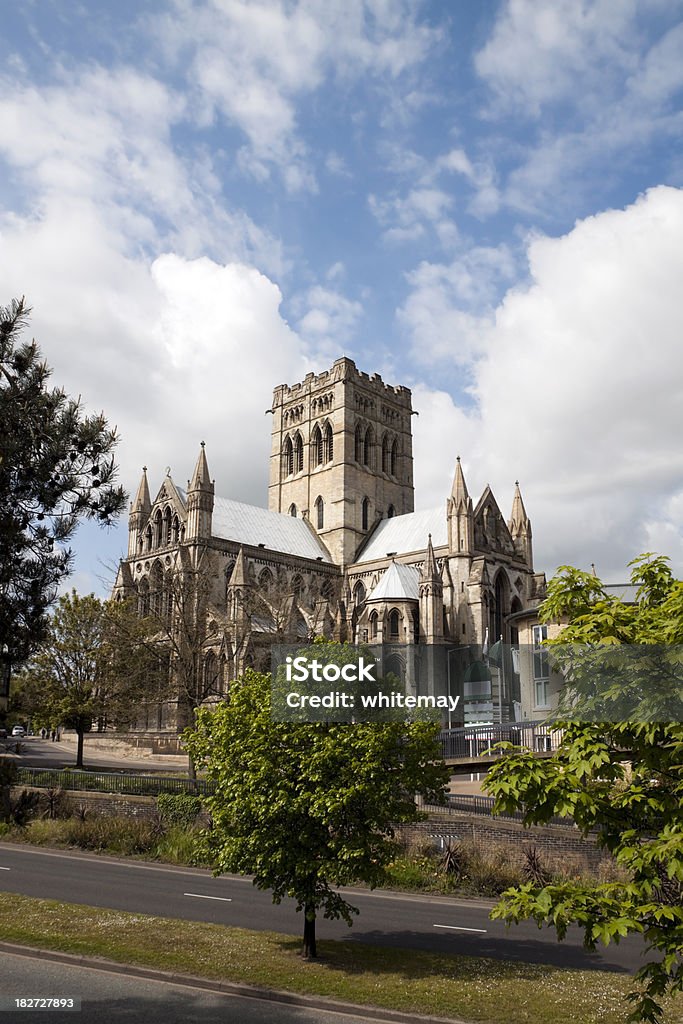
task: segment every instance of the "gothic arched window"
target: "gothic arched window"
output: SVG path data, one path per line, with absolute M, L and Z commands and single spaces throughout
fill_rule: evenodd
M 364 449 L 364 435 L 362 425 L 359 423 L 356 428 L 355 435 L 355 461 L 361 465 L 364 461 L 363 457 Z
M 258 576 L 258 585 L 261 590 L 266 591 L 272 586 L 273 580 L 273 575 L 269 568 L 265 567 Z
M 334 447 L 333 440 L 333 431 L 330 423 L 328 422 L 325 428 L 324 435 L 324 460 L 326 463 L 333 461 L 333 451 Z
M 296 518 L 297 516 L 297 508 L 295 504 L 291 504 L 288 511 L 288 514 L 292 517 Z
M 315 502 L 316 515 L 317 529 L 322 530 L 324 526 L 324 503 L 323 499 L 320 495 Z
M 369 507 L 370 505 L 369 498 L 365 497 L 362 502 L 361 510 L 362 514 L 362 530 L 367 530 L 369 523 Z
M 146 542 L 146 551 L 151 551 L 153 542 L 153 533 L 151 523 L 147 528 L 145 536 Z
M 312 463 L 315 468 L 323 464 L 324 459 L 323 450 L 323 437 L 319 426 L 317 424 L 314 428 L 311 439 L 311 447 Z
M 170 545 L 172 541 L 172 513 L 171 508 L 167 506 L 164 515 L 164 541 L 165 545 Z
M 296 598 L 300 598 L 303 592 L 304 587 L 304 583 L 303 578 L 300 574 L 295 574 L 292 579 L 291 584 L 293 594 Z
M 215 654 L 211 650 L 206 656 L 204 664 L 204 691 L 205 695 L 217 693 L 219 688 L 218 683 L 219 677 L 217 660 Z
M 146 617 L 149 613 L 149 585 L 147 579 L 145 578 L 140 581 L 137 588 L 138 594 L 138 615 L 141 617 Z
M 160 509 L 158 509 L 155 516 L 155 528 L 154 532 L 155 538 L 155 544 L 157 548 L 162 546 L 163 542 L 163 524 L 162 513 Z
M 389 469 L 390 475 L 397 477 L 398 459 L 398 443 L 395 439 L 391 447 L 390 460 L 390 467 Z
M 298 473 L 303 471 L 304 462 L 303 449 L 303 440 L 300 433 L 297 433 L 294 443 L 294 473 Z
M 164 614 L 164 587 L 163 570 L 158 560 L 153 567 L 150 576 L 150 608 L 151 614 L 159 618 L 163 618 Z
M 382 440 L 381 453 L 381 468 L 382 472 L 388 474 L 390 471 L 390 448 L 388 436 L 385 434 Z
M 400 614 L 398 610 L 394 609 L 389 613 L 389 641 L 398 641 L 400 636 Z
M 389 506 L 387 513 L 387 518 L 393 518 L 395 515 L 395 509 L 393 505 L 393 504 Z
M 285 475 L 292 475 L 294 472 L 294 451 L 291 438 L 288 435 L 283 446 L 283 468 Z
M 353 599 L 355 607 L 357 608 L 365 601 L 366 593 L 364 585 L 361 581 L 358 581 L 355 586 L 353 592 Z
M 376 611 L 371 614 L 369 622 L 369 636 L 370 640 L 376 640 L 378 636 L 378 623 L 379 617 Z
M 373 463 L 374 434 L 371 426 L 368 426 L 364 437 L 363 454 L 363 463 L 372 469 Z
M 178 543 L 180 538 L 180 525 L 179 520 L 177 514 L 173 521 L 173 535 L 172 537 L 174 545 Z

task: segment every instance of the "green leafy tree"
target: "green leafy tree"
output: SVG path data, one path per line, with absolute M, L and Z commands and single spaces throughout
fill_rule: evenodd
M 316 957 L 316 914 L 350 923 L 357 910 L 335 888 L 357 882 L 377 885 L 395 852 L 392 825 L 420 819 L 414 795 L 438 802 L 448 776 L 440 755 L 437 726 L 428 723 L 342 724 L 273 722 L 271 715 L 271 678 L 249 670 L 231 686 L 230 701 L 214 710 L 198 710 L 196 730 L 184 738 L 196 762 L 205 764 L 207 777 L 216 783 L 216 794 L 206 799 L 214 824 L 205 837 L 216 872 L 239 872 L 253 874 L 256 887 L 271 890 L 275 903 L 290 895 L 304 915 L 303 955 Z
M 551 654 L 567 677 L 567 707 L 573 708 L 573 719 L 566 722 L 562 745 L 553 757 L 541 760 L 528 751 L 511 750 L 489 773 L 484 788 L 495 797 L 497 811 L 525 810 L 525 824 L 544 824 L 554 815 L 571 816 L 584 834 L 594 831 L 598 841 L 628 873 L 629 881 L 599 885 L 573 883 L 539 886 L 529 883 L 507 891 L 492 916 L 514 922 L 530 918 L 554 926 L 562 939 L 571 923 L 582 927 L 587 948 L 632 934 L 642 935 L 654 958 L 636 973 L 631 1020 L 657 1022 L 662 1019 L 661 996 L 683 990 L 683 723 L 662 721 L 661 709 L 674 706 L 680 696 L 683 634 L 683 584 L 673 578 L 666 558 L 645 554 L 630 563 L 637 599 L 629 604 L 608 593 L 597 578 L 572 567 L 562 566 L 551 582 L 540 613 L 542 621 L 567 621 L 557 640 L 550 642 Z M 613 712 L 625 705 L 639 717 L 619 721 Z M 647 712 L 648 679 L 652 679 L 654 713 Z M 598 711 L 611 713 L 610 721 L 595 721 Z M 612 649 L 622 658 L 615 664 L 611 659 Z M 577 721 L 584 710 L 589 720 Z M 633 656 L 625 657 L 627 644 Z
M 25 660 L 43 637 L 47 627 L 47 611 L 55 599 L 58 587 L 70 570 L 73 558 L 68 545 L 80 519 L 92 519 L 109 526 L 124 508 L 126 497 L 123 488 L 113 485 L 117 473 L 113 453 L 118 440 L 115 430 L 110 429 L 103 414 L 84 416 L 79 400 L 70 399 L 62 389 L 49 387 L 51 372 L 34 341 L 24 344 L 19 338 L 30 312 L 21 299 L 0 310 L 0 647 L 6 659 L 16 664 Z
M 102 729 L 113 723 L 120 725 L 128 721 L 158 675 L 158 661 L 149 653 L 146 643 L 148 625 L 126 602 L 104 602 L 92 595 L 82 596 L 73 591 L 59 599 L 49 624 L 47 636 L 21 674 L 21 697 L 25 711 L 54 726 L 60 724 L 76 730 L 78 739 L 76 766 L 83 767 L 84 736 L 96 722 Z M 126 622 L 126 645 L 119 642 Z

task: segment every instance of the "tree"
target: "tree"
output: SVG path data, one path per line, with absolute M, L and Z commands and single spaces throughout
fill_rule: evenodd
M 290 895 L 304 914 L 303 955 L 316 957 L 315 918 L 321 909 L 326 918 L 343 919 L 350 925 L 357 910 L 334 888 L 360 881 L 376 886 L 395 851 L 393 825 L 421 818 L 414 799 L 417 792 L 430 801 L 439 801 L 448 773 L 441 760 L 437 726 L 425 723 L 352 724 L 278 723 L 271 720 L 271 677 L 248 670 L 231 688 L 229 703 L 212 710 L 199 710 L 196 730 L 185 737 L 196 763 L 204 763 L 208 778 L 216 783 L 216 793 L 207 800 L 214 824 L 206 839 L 217 873 L 231 871 L 253 874 L 256 887 L 272 890 L 274 903 Z
M 646 554 L 630 563 L 637 598 L 629 604 L 607 593 L 598 578 L 571 567 L 562 566 L 551 582 L 540 615 L 542 621 L 568 621 L 557 640 L 549 642 L 552 656 L 568 680 L 565 707 L 572 710 L 557 755 L 540 761 L 527 751 L 511 750 L 489 773 L 484 788 L 495 797 L 497 811 L 525 810 L 525 825 L 546 823 L 553 815 L 571 816 L 584 834 L 595 830 L 597 841 L 628 873 L 629 881 L 600 885 L 569 883 L 539 887 L 531 883 L 507 890 L 492 916 L 515 922 L 527 918 L 554 925 L 561 939 L 572 922 L 583 928 L 586 947 L 593 949 L 599 939 L 606 944 L 632 933 L 642 935 L 655 957 L 637 972 L 634 990 L 629 997 L 635 1006 L 630 1020 L 658 1022 L 662 1019 L 661 996 L 683 990 L 683 723 L 663 721 L 663 709 L 680 708 L 683 652 L 683 583 L 674 580 L 665 558 Z M 627 707 L 630 720 L 620 719 L 614 711 Z
M 67 545 L 81 519 L 92 519 L 109 526 L 124 508 L 126 495 L 123 489 L 114 485 L 117 470 L 112 453 L 118 441 L 116 431 L 109 428 L 104 415 L 84 416 L 79 400 L 69 399 L 62 389 L 47 386 L 52 372 L 43 360 L 35 342 L 21 343 L 18 338 L 30 312 L 21 299 L 0 310 L 0 649 L 13 664 L 23 662 L 44 636 L 47 626 L 47 611 L 56 596 L 58 586 L 71 569 L 72 555 Z
M 124 649 L 140 643 L 156 666 L 157 690 L 147 690 L 158 700 L 173 698 L 177 700 L 179 720 L 190 728 L 194 728 L 197 710 L 208 701 L 221 696 L 224 684 L 220 660 L 214 655 L 224 639 L 220 611 L 212 605 L 211 599 L 215 580 L 204 561 L 197 568 L 182 551 L 174 566 L 153 581 L 152 588 L 143 598 L 138 593 L 138 609 L 141 619 L 122 617 L 112 625 L 120 647 Z M 193 779 L 196 774 L 192 758 L 189 754 L 189 775 Z
M 60 724 L 76 730 L 78 739 L 76 765 L 83 768 L 83 749 L 84 735 L 96 721 L 102 729 L 113 722 L 120 725 L 128 720 L 152 683 L 159 663 L 148 652 L 145 641 L 148 624 L 123 602 L 104 602 L 92 595 L 82 597 L 73 591 L 59 599 L 49 624 L 47 637 L 21 674 L 22 694 L 25 710 L 53 726 Z M 127 644 L 120 643 L 124 622 Z

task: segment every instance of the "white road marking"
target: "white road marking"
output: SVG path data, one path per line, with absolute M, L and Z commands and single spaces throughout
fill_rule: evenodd
M 471 928 L 460 926 L 455 926 L 440 924 L 434 924 L 433 927 L 438 928 L 452 930 L 457 930 L 461 931 L 479 933 L 483 934 L 488 933 L 486 929 Z
M 11 869 L 8 867 L 4 867 L 0 866 L 0 870 L 5 870 L 9 871 Z
M 232 902 L 232 898 L 225 898 L 221 897 L 202 894 L 189 893 L 185 893 L 182 895 L 189 897 L 200 898 L 228 902 Z

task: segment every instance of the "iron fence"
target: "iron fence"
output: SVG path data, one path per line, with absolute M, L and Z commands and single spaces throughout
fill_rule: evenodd
M 562 741 L 563 730 L 541 723 L 507 723 L 499 725 L 468 726 L 442 731 L 440 737 L 444 759 L 453 759 L 473 760 L 483 756 L 498 743 L 505 742 L 530 749 L 535 753 L 548 753 L 557 749 Z M 504 752 L 497 752 L 492 756 L 504 756 Z
M 214 790 L 213 784 L 201 779 L 196 780 L 180 777 L 109 772 L 98 772 L 22 767 L 18 769 L 17 784 L 37 788 L 61 788 L 67 790 L 154 796 L 164 793 L 186 793 L 204 795 L 211 794 Z
M 476 794 L 457 793 L 449 794 L 446 805 L 434 804 L 421 804 L 422 811 L 429 811 L 433 813 L 455 811 L 462 811 L 468 814 L 479 814 L 483 816 L 494 816 L 494 797 L 483 797 Z M 548 820 L 545 824 L 560 825 L 565 828 L 574 828 L 573 818 L 563 818 L 556 815 Z M 495 817 L 510 821 L 522 821 L 524 817 L 524 811 L 505 811 Z

